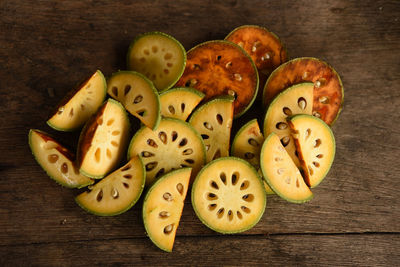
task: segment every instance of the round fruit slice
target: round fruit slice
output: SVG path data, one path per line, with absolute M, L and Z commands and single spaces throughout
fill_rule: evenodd
M 77 89 L 70 92 L 58 105 L 55 112 L 51 116 L 47 123 L 50 127 L 60 131 L 73 131 L 81 126 L 94 114 L 104 101 L 106 94 L 106 81 L 101 71 L 97 70 L 93 75 L 80 85 Z
M 262 181 L 257 172 L 249 163 L 241 159 L 233 157 L 224 157 L 211 162 L 204 167 L 197 176 L 193 184 L 192 191 L 192 204 L 195 211 L 200 220 L 208 227 L 213 230 L 225 234 L 237 233 L 245 231 L 253 227 L 261 218 L 264 212 L 266 205 L 266 195 Z
M 161 91 L 171 88 L 181 76 L 184 70 L 186 62 L 186 52 L 181 43 L 171 36 L 160 32 L 150 32 L 137 36 L 130 46 L 127 57 L 127 61 L 128 69 L 142 73 L 153 82 L 156 88 Z
M 250 55 L 256 66 L 260 74 L 268 75 L 278 66 L 287 61 L 287 53 L 285 48 L 278 37 L 273 33 L 262 27 L 254 25 L 243 25 L 233 30 L 225 39 L 226 40 L 236 43 L 246 51 Z
M 203 139 L 207 153 L 207 163 L 217 158 L 229 156 L 229 152 L 230 136 L 233 118 L 233 98 L 229 97 L 221 97 L 209 101 L 201 106 L 194 112 L 189 121 L 195 130 L 200 134 Z
M 140 120 L 143 124 L 152 129 L 155 129 L 158 125 L 161 117 L 160 110 L 160 102 L 158 93 L 151 81 L 138 72 L 128 71 L 118 71 L 120 72 L 114 73 L 108 81 L 108 94 L 123 104 L 127 111 Z
M 204 144 L 199 134 L 187 123 L 181 120 L 170 118 L 164 118 L 161 121 L 157 130 L 153 131 L 146 127 L 142 127 L 132 138 L 128 151 L 128 158 L 137 155 L 141 155 L 146 169 L 146 185 L 148 185 L 161 176 L 171 170 L 183 167 L 192 167 L 195 175 L 205 163 L 206 157 Z
M 192 88 L 178 87 L 179 88 L 174 88 L 164 92 L 160 94 L 161 108 L 161 113 L 164 117 L 168 117 L 180 119 L 185 121 L 194 109 L 200 102 L 204 98 L 204 94 Z
M 80 172 L 89 177 L 98 179 L 103 177 L 118 165 L 125 151 L 128 140 L 129 130 L 129 120 L 124 108 L 120 103 L 112 99 L 108 99 L 95 115 L 89 120 L 82 131 L 79 141 L 78 148 L 78 161 L 80 168 Z
M 196 88 L 205 94 L 205 101 L 216 96 L 227 95 L 235 96 L 234 109 L 234 116 L 237 117 L 243 114 L 252 104 L 257 94 L 258 86 L 258 75 L 256 67 L 251 59 L 244 50 L 232 42 L 216 40 L 203 43 L 195 47 L 188 51 L 188 61 L 184 73 L 176 85 Z
M 32 153 L 39 164 L 46 172 L 50 177 L 63 186 L 70 188 L 80 188 L 94 183 L 93 180 L 80 174 L 78 168 L 74 165 L 75 155 L 47 134 L 39 130 L 31 129 L 29 133 L 29 143 Z
M 292 117 L 288 121 L 290 127 L 294 133 L 295 142 L 304 174 L 304 179 L 311 188 L 315 187 L 323 180 L 330 169 L 334 159 L 335 153 L 335 138 L 329 126 L 321 120 L 309 115 L 297 115 Z
M 264 142 L 261 151 L 260 160 L 261 168 L 264 178 L 274 192 L 287 201 L 295 203 L 302 203 L 308 201 L 314 196 L 304 181 L 302 176 L 299 170 L 281 143 L 279 138 L 275 133 L 271 133 Z
M 82 193 L 75 198 L 77 204 L 85 210 L 93 214 L 103 216 L 111 216 L 120 214 L 130 209 L 137 201 L 139 199 L 144 187 L 145 179 L 145 169 L 140 157 L 133 157 L 126 165 L 115 171 L 97 183 L 93 186 L 89 187 L 87 191 Z
M 286 88 L 292 85 L 303 82 L 313 82 L 314 84 L 312 114 L 315 116 L 320 118 L 330 125 L 336 120 L 341 110 L 344 95 L 343 86 L 340 77 L 334 69 L 326 63 L 316 58 L 308 58 L 304 57 L 291 60 L 282 65 L 272 72 L 266 83 L 263 93 L 263 101 L 264 105 L 268 105 L 272 101 L 274 97 Z
M 243 159 L 250 163 L 254 167 L 258 170 L 258 173 L 262 176 L 260 168 L 260 155 L 261 147 L 264 141 L 264 138 L 261 132 L 258 124 L 257 119 L 253 119 L 240 128 L 235 137 L 232 143 L 231 150 L 232 156 L 238 157 Z M 264 180 L 264 185 L 267 194 L 275 194 L 272 190 Z
M 297 155 L 296 149 L 291 132 L 286 121 L 286 117 L 298 114 L 312 114 L 313 89 L 314 85 L 313 83 L 301 83 L 288 88 L 280 93 L 273 101 L 270 105 L 264 119 L 264 135 L 267 136 L 273 132 L 277 134 L 282 143 L 297 166 L 300 166 L 300 162 Z
M 177 229 L 178 228 L 189 184 L 191 173 L 191 168 L 184 168 L 170 172 L 161 177 L 149 190 L 144 200 L 143 207 L 143 220 L 146 231 L 153 243 L 163 250 L 170 252 L 172 251 Z

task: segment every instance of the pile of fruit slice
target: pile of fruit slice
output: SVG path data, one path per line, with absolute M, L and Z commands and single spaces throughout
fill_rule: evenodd
M 132 42 L 127 55 L 127 70 L 115 72 L 106 81 L 99 69 L 65 97 L 56 107 L 47 122 L 54 130 L 73 131 L 82 127 L 75 154 L 46 133 L 32 129 L 29 133 L 29 143 L 34 157 L 51 178 L 67 188 L 87 188 L 74 198 L 78 205 L 94 215 L 113 216 L 128 211 L 140 198 L 144 188 L 149 187 L 143 202 L 143 222 L 149 237 L 158 247 L 166 251 L 172 251 L 186 196 L 192 184 L 191 201 L 197 217 L 210 229 L 225 234 L 242 232 L 251 228 L 262 218 L 266 205 L 266 196 L 275 194 L 292 203 L 303 203 L 313 198 L 312 188 L 320 184 L 331 168 L 335 154 L 335 139 L 330 126 L 338 117 L 343 102 L 343 86 L 339 76 L 331 66 L 315 58 L 299 58 L 288 61 L 286 49 L 277 36 L 263 27 L 252 25 L 245 25 L 235 29 L 223 40 L 208 41 L 198 45 L 186 52 L 182 45 L 174 38 L 162 32 L 151 32 L 140 35 Z M 256 118 L 240 127 L 230 146 L 232 127 L 235 119 L 247 111 L 257 96 L 262 100 L 265 111 L 262 134 Z M 131 119 L 138 119 L 142 124 L 131 137 Z

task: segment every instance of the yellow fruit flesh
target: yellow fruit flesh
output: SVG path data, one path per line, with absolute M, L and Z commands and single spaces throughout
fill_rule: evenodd
M 73 130 L 79 127 L 87 121 L 91 115 L 95 113 L 104 100 L 106 86 L 103 74 L 99 71 L 97 71 L 82 86 L 68 102 L 58 108 L 57 112 L 46 122 L 52 127 L 59 130 Z
M 289 142 L 285 147 L 291 157 L 297 166 L 300 166 L 300 162 L 296 154 L 296 148 L 292 137 L 290 133 L 290 127 L 287 126 L 286 117 L 297 114 L 312 114 L 313 96 L 313 83 L 303 83 L 301 84 L 295 85 L 287 89 L 276 97 L 269 107 L 264 120 L 264 126 L 263 131 L 265 136 L 267 136 L 271 133 L 276 133 L 283 143 Z
M 265 179 L 271 188 L 280 196 L 288 201 L 298 203 L 307 201 L 312 198 L 313 194 L 305 183 L 299 170 L 292 160 L 291 158 L 282 145 L 279 138 L 276 134 L 271 134 L 264 143 L 262 148 L 260 162 L 262 171 Z
M 174 88 L 176 89 L 171 89 L 165 92 L 160 95 L 161 109 L 161 113 L 164 117 L 168 117 L 180 119 L 185 121 L 194 109 L 200 102 L 203 98 L 204 94 L 194 89 L 182 88 Z
M 217 158 L 222 157 L 229 156 L 230 136 L 233 118 L 233 99 L 227 98 L 218 98 L 208 102 L 194 112 L 189 122 L 202 137 L 207 151 L 207 163 Z
M 92 213 L 99 215 L 114 215 L 119 214 L 127 210 L 135 204 L 143 190 L 145 179 L 145 172 L 141 160 L 137 157 L 133 157 L 126 165 L 115 171 L 103 179 L 91 188 L 91 190 L 80 194 L 76 199 L 80 206 Z
M 149 190 L 144 201 L 143 208 L 143 220 L 147 232 L 152 241 L 160 248 L 167 251 L 172 251 L 173 246 L 177 229 L 179 225 L 180 219 L 182 212 L 191 174 L 191 168 L 183 168 L 167 174 L 159 179 Z
M 79 173 L 79 169 L 75 165 L 75 163 L 68 158 L 62 153 L 60 151 L 67 150 L 59 144 L 52 140 L 47 138 L 43 138 L 44 133 L 34 130 L 30 130 L 29 141 L 32 152 L 38 162 L 52 179 L 53 179 L 62 185 L 71 188 L 79 188 L 93 183 L 93 180 Z

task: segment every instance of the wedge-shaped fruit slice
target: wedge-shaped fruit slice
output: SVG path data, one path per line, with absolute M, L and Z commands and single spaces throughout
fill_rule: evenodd
M 108 81 L 108 94 L 123 104 L 127 111 L 140 120 L 143 124 L 152 129 L 155 129 L 158 125 L 161 117 L 160 110 L 160 102 L 158 93 L 151 81 L 138 72 L 128 71 L 120 71 L 113 74 Z
M 80 172 L 89 177 L 98 179 L 103 177 L 118 165 L 125 151 L 128 140 L 129 130 L 129 120 L 126 111 L 120 103 L 112 99 L 108 99 L 95 115 L 88 121 L 81 133 L 78 146 L 78 161 L 80 168 Z
M 326 63 L 318 59 L 304 57 L 306 58 L 297 58 L 287 62 L 272 72 L 265 85 L 263 93 L 263 101 L 264 105 L 268 105 L 272 101 L 275 96 L 288 87 L 295 84 L 303 82 L 313 82 L 314 86 L 312 112 L 313 115 L 320 118 L 330 125 L 336 120 L 341 110 L 344 95 L 343 86 L 340 77 L 334 69 Z
M 271 133 L 264 142 L 261 150 L 260 159 L 261 168 L 264 178 L 274 192 L 287 201 L 295 203 L 302 203 L 312 199 L 313 195 L 309 188 L 304 181 L 299 169 L 297 167 L 281 143 L 279 138 L 275 133 Z
M 88 185 L 93 184 L 93 180 L 80 174 L 79 170 L 75 164 L 75 155 L 47 134 L 39 130 L 31 129 L 29 133 L 29 144 L 35 158 L 39 164 L 46 172 L 50 177 L 63 186 L 70 188 L 80 188 Z
M 167 34 L 159 32 L 150 32 L 137 36 L 130 46 L 127 57 L 127 61 L 128 69 L 142 73 L 153 82 L 156 88 L 161 91 L 171 88 L 181 76 L 184 70 L 186 62 L 186 51 L 179 41 Z
M 213 161 L 205 166 L 197 176 L 193 184 L 192 191 L 192 204 L 195 211 L 200 220 L 208 227 L 215 231 L 225 234 L 231 234 L 245 231 L 253 227 L 261 218 L 264 212 L 266 205 L 266 195 L 262 181 L 256 170 L 247 162 L 241 159 L 233 157 L 225 157 Z
M 189 122 L 200 135 L 203 138 L 207 153 L 207 163 L 217 158 L 229 156 L 230 136 L 233 118 L 233 98 L 229 97 L 219 97 L 208 102 L 199 107 L 193 114 L 190 119 Z
M 300 166 L 300 162 L 296 150 L 290 128 L 286 121 L 286 117 L 298 114 L 312 114 L 313 91 L 314 83 L 301 83 L 290 87 L 279 94 L 270 105 L 266 113 L 264 120 L 264 135 L 267 136 L 273 132 L 277 134 L 282 143 L 297 166 Z
M 237 157 L 241 158 L 245 160 L 258 170 L 258 173 L 262 176 L 260 168 L 260 153 L 264 138 L 261 132 L 258 124 L 257 119 L 253 119 L 240 128 L 235 137 L 232 143 L 231 150 L 231 155 Z M 275 194 L 265 181 L 263 181 L 267 194 Z
M 128 151 L 128 158 L 137 155 L 141 155 L 146 169 L 146 185 L 152 184 L 155 180 L 171 170 L 183 167 L 192 167 L 194 176 L 205 163 L 206 157 L 204 144 L 199 134 L 187 123 L 181 120 L 170 118 L 163 118 L 157 130 L 153 131 L 146 127 L 142 127 L 132 138 Z
M 97 70 L 94 74 L 80 85 L 77 89 L 70 92 L 58 105 L 51 117 L 47 122 L 49 126 L 57 130 L 64 131 L 72 131 L 83 125 L 97 110 L 101 105 L 105 99 L 107 86 L 106 81 L 101 71 Z
M 161 108 L 161 113 L 164 117 L 168 117 L 180 119 L 185 121 L 194 109 L 200 102 L 204 97 L 203 93 L 192 88 L 178 87 L 179 88 L 174 88 L 164 92 L 160 94 Z
M 149 190 L 144 200 L 143 207 L 143 220 L 146 231 L 152 242 L 164 251 L 171 252 L 173 247 L 177 229 L 178 228 L 189 184 L 191 173 L 191 168 L 184 168 L 170 172 L 161 177 Z
M 309 115 L 297 115 L 290 118 L 288 122 L 293 133 L 302 168 L 304 171 L 304 178 L 307 184 L 312 188 L 317 186 L 325 177 L 329 171 L 333 162 L 335 154 L 335 138 L 329 126 L 321 120 Z
M 235 43 L 242 47 L 251 57 L 255 64 L 260 74 L 268 75 L 278 66 L 287 61 L 287 53 L 285 48 L 280 40 L 276 35 L 265 28 L 255 25 L 243 25 L 233 30 L 233 31 L 224 39 Z
M 226 95 L 230 95 L 235 97 L 234 108 L 234 116 L 237 117 L 244 113 L 252 104 L 257 95 L 258 85 L 258 75 L 257 70 L 253 62 L 247 53 L 237 45 L 231 42 L 218 40 L 203 43 L 195 47 L 188 51 L 188 59 L 185 70 L 180 80 L 178 81 L 177 86 L 181 86 L 192 87 L 199 90 L 205 94 L 205 101 L 217 96 Z
M 112 173 L 94 185 L 89 187 L 87 191 L 82 193 L 75 198 L 76 203 L 85 210 L 93 214 L 103 216 L 111 216 L 120 214 L 127 211 L 136 203 L 143 191 L 145 180 L 145 169 L 140 157 L 136 156 L 131 159 L 127 164 Z

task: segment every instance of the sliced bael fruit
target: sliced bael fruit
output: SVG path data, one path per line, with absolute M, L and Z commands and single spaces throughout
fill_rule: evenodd
M 145 197 L 143 205 L 143 220 L 146 231 L 153 243 L 163 250 L 170 252 L 172 251 L 177 229 L 178 228 L 188 188 L 191 174 L 191 168 L 184 168 L 167 173 L 163 176 L 152 185 Z
M 53 128 L 60 131 L 73 131 L 81 126 L 94 114 L 104 101 L 106 94 L 106 87 L 107 89 L 106 81 L 101 71 L 97 70 L 94 74 L 81 84 L 77 89 L 70 92 L 58 105 L 51 117 L 47 122 L 48 125 Z
M 303 58 L 297 58 L 285 63 L 272 72 L 265 85 L 263 93 L 263 101 L 264 105 L 268 105 L 272 101 L 275 96 L 288 87 L 295 84 L 303 82 L 314 82 L 313 103 L 312 114 L 324 120 L 328 125 L 332 125 L 338 116 L 341 110 L 344 95 L 343 86 L 340 77 L 334 69 L 326 63 L 318 59 L 305 57 Z
M 32 153 L 39 164 L 46 172 L 50 177 L 63 186 L 70 188 L 80 188 L 94 183 L 93 180 L 80 174 L 79 170 L 75 164 L 75 155 L 70 151 L 55 140 L 46 133 L 39 130 L 31 129 L 29 133 L 29 143 Z
M 297 166 L 300 166 L 300 162 L 296 150 L 290 128 L 286 121 L 286 117 L 298 114 L 312 114 L 313 88 L 314 87 L 313 83 L 301 83 L 290 87 L 279 94 L 269 106 L 264 119 L 264 127 L 263 131 L 265 136 L 267 136 L 273 132 L 277 134 L 282 143 Z
M 183 167 L 192 167 L 194 176 L 205 163 L 206 157 L 204 144 L 199 134 L 187 123 L 181 120 L 170 118 L 163 118 L 161 121 L 157 130 L 153 131 L 146 127 L 142 127 L 133 137 L 129 146 L 128 153 L 128 158 L 137 155 L 141 155 L 146 169 L 146 185 L 150 184 L 165 173 Z
M 158 93 L 151 81 L 138 72 L 128 71 L 120 71 L 113 74 L 108 81 L 108 94 L 123 104 L 127 111 L 140 120 L 143 124 L 152 129 L 155 129 L 158 125 L 161 117 L 160 110 L 160 102 Z
M 185 70 L 177 85 L 180 86 L 192 87 L 206 94 L 204 101 L 216 96 L 227 95 L 235 96 L 234 109 L 234 116 L 237 117 L 244 113 L 252 104 L 257 94 L 258 86 L 258 75 L 257 70 L 253 62 L 247 53 L 237 45 L 231 42 L 219 40 L 202 43 L 189 50 L 187 56 L 188 58 Z
M 260 161 L 262 173 L 264 178 L 274 192 L 287 201 L 295 203 L 302 203 L 312 199 L 313 195 L 309 188 L 304 181 L 299 169 L 297 167 L 281 143 L 279 138 L 275 133 L 271 133 L 264 142 L 261 150 Z
M 225 234 L 231 234 L 245 231 L 253 227 L 261 218 L 264 212 L 266 205 L 266 195 L 262 181 L 256 170 L 247 162 L 241 159 L 233 157 L 224 157 L 211 162 L 204 167 L 197 176 L 193 184 L 192 191 L 192 204 L 195 211 L 200 220 L 208 227 L 213 230 Z
M 128 69 L 142 73 L 153 82 L 156 88 L 160 91 L 168 89 L 174 85 L 181 76 L 184 70 L 186 62 L 186 51 L 179 41 L 167 34 L 159 32 L 149 32 L 138 36 L 134 39 L 129 48 L 127 56 L 127 63 Z
M 209 101 L 204 104 L 197 109 L 190 118 L 189 122 L 193 127 L 201 136 L 203 139 L 207 153 L 207 163 L 217 158 L 229 156 L 230 135 L 232 126 L 233 116 L 233 103 L 234 99 L 230 97 L 220 97 Z
M 293 134 L 300 160 L 302 168 L 304 171 L 304 179 L 310 188 L 316 187 L 325 177 L 329 171 L 333 162 L 335 154 L 335 138 L 329 126 L 321 120 L 309 115 L 297 115 L 290 118 L 288 122 L 293 132 Z
M 242 47 L 251 57 L 255 64 L 260 74 L 268 75 L 278 66 L 287 61 L 287 52 L 284 46 L 278 37 L 273 33 L 266 29 L 266 28 L 254 25 L 243 25 L 233 30 L 233 31 L 224 39 L 235 43 Z
M 160 94 L 161 109 L 161 113 L 164 117 L 168 117 L 180 119 L 185 121 L 194 109 L 200 102 L 204 98 L 204 94 L 201 92 L 192 88 L 184 87 L 177 87 L 179 88 L 174 88 L 164 92 Z
M 136 156 L 131 159 L 127 164 L 112 173 L 94 185 L 88 188 L 88 191 L 82 193 L 76 197 L 76 201 L 80 207 L 87 211 L 96 215 L 105 216 L 111 216 L 120 214 L 130 209 L 138 200 L 143 190 L 145 181 L 145 169 L 140 157 Z
M 260 155 L 261 147 L 264 141 L 264 138 L 261 132 L 258 124 L 257 119 L 253 119 L 240 128 L 235 137 L 232 143 L 231 150 L 231 155 L 237 157 L 244 159 L 257 169 L 261 177 L 262 175 L 260 168 Z M 272 190 L 264 180 L 264 186 L 266 190 L 267 194 L 275 194 Z
M 99 110 L 86 124 L 80 135 L 78 147 L 78 161 L 81 173 L 89 177 L 98 179 L 103 177 L 118 165 L 125 151 L 128 140 L 129 130 L 130 126 L 128 117 L 126 111 L 120 103 L 112 99 L 108 99 Z

